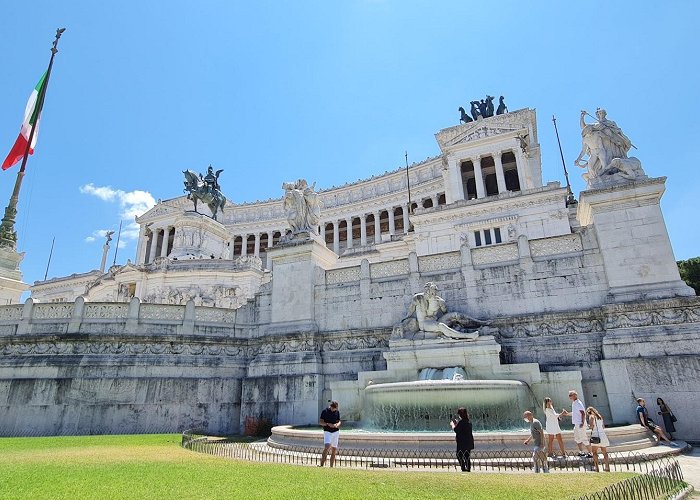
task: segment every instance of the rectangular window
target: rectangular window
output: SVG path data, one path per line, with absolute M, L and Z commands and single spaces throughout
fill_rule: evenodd
M 489 245 L 492 244 L 491 233 L 490 229 L 485 229 L 484 232 L 484 237 L 485 245 Z
M 474 231 L 475 245 L 477 247 L 482 245 L 481 240 L 481 236 L 480 231 Z
M 497 243 L 501 243 L 502 241 L 501 237 L 500 228 L 495 228 L 494 230 L 495 242 Z

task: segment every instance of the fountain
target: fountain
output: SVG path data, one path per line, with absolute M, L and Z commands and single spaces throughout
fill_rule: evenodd
M 341 448 L 345 450 L 360 449 L 365 453 L 375 452 L 381 454 L 383 450 L 454 450 L 454 436 L 449 427 L 450 420 L 461 405 L 468 409 L 474 427 L 476 450 L 523 449 L 522 441 L 527 434 L 522 419 L 523 410 L 530 410 L 544 422 L 540 403 L 546 395 L 552 397 L 558 409 L 568 403 L 566 396 L 571 388 L 583 395 L 580 371 L 541 372 L 538 363 L 500 364 L 500 347 L 486 323 L 459 313 L 448 313 L 434 283 L 427 283 L 424 292 L 413 296 L 408 317 L 395 327 L 387 351 L 382 353 L 387 363 L 386 370 L 359 373 L 357 380 L 329 382 L 332 398 L 341 402 L 341 414 L 344 421 L 359 423 L 358 429 L 343 431 Z M 318 428 L 303 429 L 277 425 L 268 441 L 270 447 L 294 450 L 318 446 L 321 441 Z M 643 448 L 655 443 L 646 430 L 638 425 L 607 430 L 612 452 Z
M 370 429 L 400 431 L 444 431 L 447 423 L 455 415 L 455 403 L 468 408 L 474 431 L 499 430 L 511 430 L 520 428 L 522 408 L 533 408 L 536 404 L 527 385 L 522 381 L 489 380 L 439 379 L 441 380 L 421 380 L 409 382 L 399 382 L 370 385 L 365 389 L 365 413 L 362 421 Z

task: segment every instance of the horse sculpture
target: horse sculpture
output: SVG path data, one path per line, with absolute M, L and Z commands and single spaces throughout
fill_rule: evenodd
M 212 218 L 216 221 L 218 211 L 221 210 L 222 212 L 226 202 L 226 198 L 219 189 L 207 185 L 199 174 L 187 169 L 183 173 L 185 177 L 184 185 L 185 187 L 184 191 L 188 194 L 187 199 L 192 200 L 194 204 L 194 211 L 197 212 L 197 202 L 199 200 L 206 204 L 212 213 Z
M 470 118 L 463 107 L 459 107 L 457 111 L 460 111 L 461 115 L 460 121 L 466 124 L 473 121 L 471 117 Z

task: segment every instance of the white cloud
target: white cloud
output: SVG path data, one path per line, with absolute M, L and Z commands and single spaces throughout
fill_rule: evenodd
M 122 228 L 121 239 L 134 240 L 138 238 L 139 232 L 139 225 L 134 222 L 134 218 L 141 215 L 154 206 L 155 206 L 155 200 L 149 192 L 138 190 L 127 192 L 118 189 L 114 189 L 110 186 L 99 186 L 89 183 L 79 188 L 81 193 L 91 195 L 107 202 L 118 202 L 121 210 L 120 215 L 121 219 L 130 222 Z M 99 236 L 104 237 L 105 230 L 98 230 L 86 238 L 86 242 L 92 242 Z M 122 248 L 123 243 L 120 241 L 119 247 Z
M 98 229 L 100 230 L 95 230 L 91 235 L 85 238 L 85 242 L 90 243 L 94 242 L 98 240 L 102 240 L 106 237 L 106 233 L 111 230 L 105 229 Z

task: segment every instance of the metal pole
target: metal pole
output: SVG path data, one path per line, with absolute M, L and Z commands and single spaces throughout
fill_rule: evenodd
M 55 55 L 58 51 L 57 44 L 65 28 L 60 28 L 56 30 L 56 35 L 51 50 L 51 56 L 46 75 L 46 79 L 39 96 L 37 96 L 37 105 L 35 109 L 36 117 L 31 127 L 27 145 L 24 154 L 22 162 L 9 203 L 5 210 L 4 216 L 0 225 L 0 247 L 9 248 L 16 251 L 17 235 L 14 226 L 16 219 L 17 207 L 22 181 L 24 176 L 29 153 L 35 132 L 37 122 L 40 116 L 49 82 Z
M 407 151 L 405 151 L 405 157 L 406 171 L 407 181 L 408 199 L 408 203 L 409 213 L 412 214 L 412 206 L 410 189 L 410 185 L 409 168 L 407 158 Z
M 559 147 L 561 159 L 564 171 L 566 181 L 567 195 L 566 205 L 568 206 L 573 205 L 577 203 L 571 189 L 569 180 L 568 171 L 565 162 L 562 147 L 560 141 L 556 120 L 554 114 L 552 118 Z
M 46 273 L 45 271 L 44 281 L 46 281 L 52 256 L 53 251 L 54 247 L 55 239 L 55 235 L 52 240 L 52 246 L 51 244 L 50 254 L 47 262 Z
M 120 226 L 119 226 L 117 242 L 115 246 L 115 253 L 114 258 L 113 265 L 116 265 L 116 261 L 118 252 L 120 237 L 122 226 L 123 221 L 120 220 Z
M 407 155 L 407 151 L 405 151 L 405 156 L 406 172 L 407 180 L 408 202 L 408 211 L 409 215 L 413 215 L 413 210 L 411 198 L 410 187 L 410 182 L 409 169 Z M 404 229 L 407 233 L 413 230 L 412 223 L 409 218 L 409 227 Z

